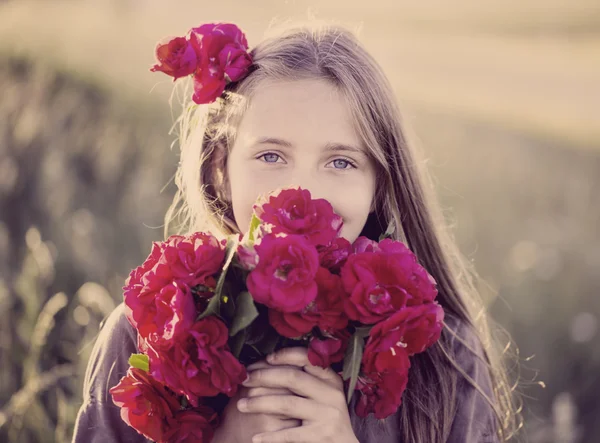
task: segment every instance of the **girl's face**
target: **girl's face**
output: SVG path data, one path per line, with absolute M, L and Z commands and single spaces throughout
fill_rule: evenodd
M 251 102 L 240 123 L 236 139 L 229 155 L 227 167 L 233 211 L 238 226 L 243 232 L 247 230 L 252 214 L 252 208 L 258 196 L 284 187 L 299 186 L 309 190 L 313 198 L 325 198 L 331 203 L 334 209 L 343 219 L 342 236 L 353 242 L 359 235 L 373 206 L 375 186 L 375 170 L 354 130 L 350 114 L 343 98 L 331 85 L 322 80 L 297 80 L 299 81 L 262 83 L 252 97 Z

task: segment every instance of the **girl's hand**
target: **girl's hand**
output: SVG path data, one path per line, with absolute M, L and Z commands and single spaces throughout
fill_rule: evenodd
M 264 395 L 242 399 L 237 404 L 239 410 L 247 414 L 279 414 L 292 418 L 302 420 L 302 426 L 269 431 L 257 434 L 252 440 L 253 443 L 283 443 L 308 442 L 345 443 L 358 442 L 352 428 L 341 377 L 330 368 L 326 369 L 311 365 L 308 359 L 307 348 L 285 348 L 268 357 L 267 361 L 272 367 L 256 369 L 250 373 L 250 379 L 243 385 L 252 388 L 285 388 L 297 395 Z
M 237 403 L 240 399 L 245 398 L 256 397 L 262 395 L 293 395 L 293 393 L 287 389 L 279 388 L 250 388 L 241 387 L 236 396 L 232 397 L 229 402 L 222 415 L 222 420 L 220 425 L 216 430 L 212 441 L 216 443 L 251 443 L 253 434 L 276 431 L 300 426 L 302 421 L 295 419 L 291 419 L 280 414 L 243 414 L 237 408 Z M 267 363 L 262 361 L 249 366 L 248 371 L 273 367 Z

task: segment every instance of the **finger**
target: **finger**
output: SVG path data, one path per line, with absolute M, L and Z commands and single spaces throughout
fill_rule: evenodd
M 283 388 L 274 388 L 260 387 L 256 387 L 248 390 L 246 397 L 254 397 L 266 395 L 289 395 L 294 394 L 289 389 Z
M 326 406 L 318 403 L 313 400 L 293 395 L 277 395 L 273 396 L 262 396 L 242 399 L 237 402 L 237 406 L 239 411 L 246 413 L 276 414 L 301 420 L 309 420 L 314 421 L 324 416 Z
M 252 439 L 252 443 L 309 443 L 322 441 L 322 436 L 318 430 L 318 428 L 314 426 L 306 426 L 305 425 L 298 427 L 288 428 L 272 432 L 263 433 L 254 435 Z
M 247 365 L 247 370 L 250 371 L 257 369 L 266 368 L 271 366 L 266 360 L 263 360 L 256 362 L 248 366 Z
M 296 368 L 284 368 L 274 367 L 267 369 L 259 369 L 251 372 L 247 381 L 243 382 L 243 386 L 250 388 L 255 387 L 282 388 L 287 388 L 296 394 L 326 403 L 330 402 L 344 393 L 326 382 L 308 373 Z
M 271 368 L 275 366 L 270 364 L 267 361 L 263 360 L 262 361 L 256 362 L 250 365 L 246 368 L 248 371 L 252 371 L 258 369 L 260 369 Z M 282 363 L 283 364 L 281 364 L 277 366 L 293 367 L 297 367 L 294 365 L 286 365 Z
M 291 365 L 303 368 L 308 373 L 331 384 L 339 389 L 343 389 L 343 381 L 339 375 L 330 368 L 324 368 L 312 365 L 308 358 L 308 352 L 307 348 L 299 347 L 292 347 L 290 348 L 284 348 L 277 352 L 267 356 L 267 362 L 271 365 L 275 366 L 286 365 Z

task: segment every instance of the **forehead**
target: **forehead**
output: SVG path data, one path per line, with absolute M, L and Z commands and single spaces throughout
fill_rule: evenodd
M 333 142 L 360 145 L 356 132 L 352 116 L 344 96 L 330 83 L 324 80 L 311 80 L 267 82 L 260 83 L 250 98 L 248 107 L 243 116 L 238 129 L 238 136 L 243 138 L 278 137 L 289 139 L 293 143 L 312 143 Z

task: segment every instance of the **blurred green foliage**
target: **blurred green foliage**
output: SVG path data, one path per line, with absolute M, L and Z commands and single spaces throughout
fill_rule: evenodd
M 174 172 L 177 159 L 168 139 L 170 116 L 147 110 L 130 108 L 98 86 L 85 83 L 70 76 L 20 58 L 4 58 L 0 63 L 0 179 L 0 415 L 0 441 L 21 442 L 61 442 L 69 439 L 81 396 L 83 370 L 101 321 L 121 298 L 121 289 L 128 272 L 146 257 L 151 241 L 162 238 L 161 219 L 173 193 L 161 192 Z

